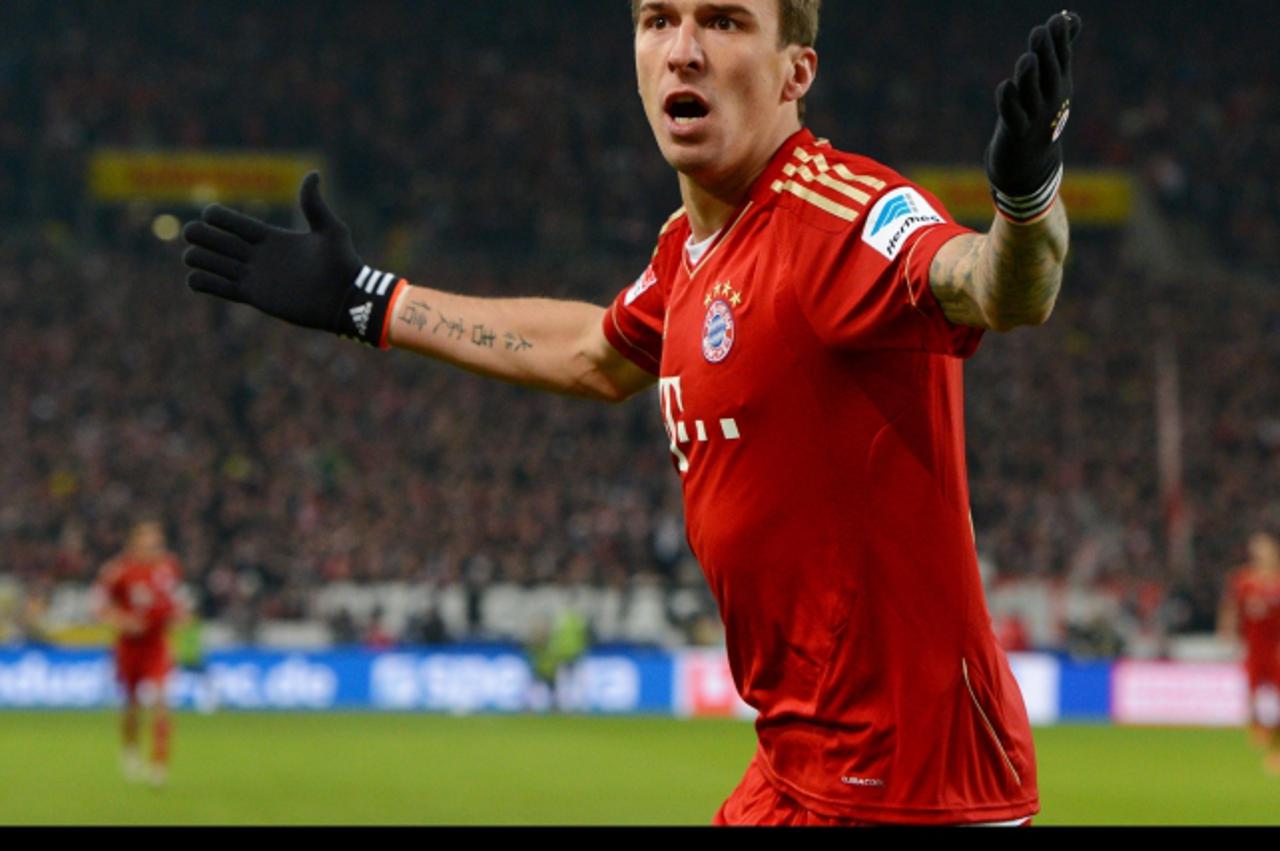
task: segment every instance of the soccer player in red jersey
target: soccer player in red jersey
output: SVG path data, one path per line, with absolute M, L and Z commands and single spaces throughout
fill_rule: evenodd
M 498 379 L 594 399 L 619 402 L 655 384 L 674 466 L 684 485 L 688 537 L 721 609 L 735 686 L 759 714 L 757 755 L 715 819 L 724 824 L 1025 823 L 1039 808 L 1032 734 L 1017 685 L 993 632 L 979 581 L 964 461 L 962 365 L 986 332 L 1046 322 L 1060 288 L 1069 230 L 1058 192 L 1063 173 L 1061 141 L 1071 98 L 1071 47 L 1081 20 L 1065 11 L 1034 30 L 1011 78 L 997 87 L 997 126 L 985 157 L 997 214 L 985 235 L 956 224 L 935 197 L 883 164 L 838 149 L 804 129 L 801 105 L 817 74 L 818 0 L 636 0 L 632 5 L 639 95 L 659 148 L 677 175 L 684 206 L 663 226 L 650 266 L 607 307 L 542 299 L 480 299 L 428 289 L 363 264 L 345 225 L 323 204 L 315 174 L 304 180 L 301 196 L 308 231 L 282 230 L 215 204 L 184 229 L 191 288 L 251 305 L 294 324 L 332 331 L 379 347 L 398 346 Z
M 1272 773 L 1280 774 L 1280 544 L 1268 533 L 1256 533 L 1249 541 L 1249 562 L 1231 573 L 1219 618 L 1219 631 L 1225 638 L 1243 640 L 1250 701 L 1250 724 L 1255 740 L 1266 749 L 1265 766 Z
M 115 653 L 117 677 L 124 694 L 122 729 L 124 770 L 128 779 L 163 784 L 166 779 L 172 723 L 167 700 L 167 678 L 173 662 L 168 642 L 168 630 L 185 615 L 179 595 L 180 567 L 176 558 L 166 550 L 163 530 L 158 522 L 147 520 L 133 526 L 123 552 L 104 566 L 96 587 L 99 617 L 116 631 Z M 152 752 L 149 764 L 142 759 L 140 741 L 142 705 L 150 704 L 153 726 Z

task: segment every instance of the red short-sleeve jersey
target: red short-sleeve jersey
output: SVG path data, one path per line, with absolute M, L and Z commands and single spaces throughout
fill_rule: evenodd
M 603 331 L 617 350 L 658 377 L 660 402 L 675 466 L 683 479 L 688 538 L 720 606 L 735 683 L 744 699 L 758 710 L 759 764 L 776 787 L 815 812 L 867 821 L 929 823 L 1015 819 L 1038 811 L 1033 743 L 1021 695 L 995 638 L 981 588 L 970 516 L 964 455 L 961 359 L 975 351 L 982 332 L 948 322 L 928 285 L 928 269 L 940 246 L 968 230 L 954 223 L 937 199 L 880 163 L 835 150 L 801 130 L 778 151 L 741 209 L 694 266 L 685 253 L 690 224 L 678 213 L 664 227 L 651 266 L 605 313 Z
M 1266 682 L 1280 685 L 1280 575 L 1269 574 L 1247 565 L 1233 573 L 1229 582 L 1229 592 L 1232 604 L 1236 610 L 1240 633 L 1246 648 L 1246 667 L 1252 684 Z
M 181 572 L 177 559 L 169 554 L 154 560 L 141 560 L 122 555 L 106 565 L 98 581 L 98 592 L 114 606 L 141 620 L 144 625 L 143 632 L 127 635 L 122 633 L 118 641 L 123 644 L 159 643 L 164 641 L 167 629 L 179 612 L 178 592 Z

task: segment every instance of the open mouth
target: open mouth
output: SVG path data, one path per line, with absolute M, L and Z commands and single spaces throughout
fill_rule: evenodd
M 691 124 L 708 115 L 710 110 L 706 102 L 697 95 L 689 93 L 682 93 L 669 96 L 665 105 L 665 110 L 669 117 L 678 125 L 686 125 Z

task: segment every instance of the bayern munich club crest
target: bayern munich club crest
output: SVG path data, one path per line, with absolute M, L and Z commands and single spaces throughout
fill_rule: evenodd
M 741 295 L 732 289 L 727 281 L 713 287 L 706 297 L 707 312 L 704 320 L 702 339 L 702 353 L 708 362 L 714 364 L 722 362 L 731 352 L 736 336 L 736 325 L 733 306 L 741 303 Z

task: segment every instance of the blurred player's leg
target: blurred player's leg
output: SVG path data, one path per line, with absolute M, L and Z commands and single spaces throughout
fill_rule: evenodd
M 131 782 L 137 782 L 144 778 L 146 766 L 140 750 L 141 708 L 139 690 L 141 680 L 137 657 L 122 647 L 117 649 L 116 663 L 117 669 L 117 679 L 122 689 L 124 700 L 121 719 L 122 757 L 122 770 L 126 779 Z
M 133 683 L 125 686 L 125 703 L 123 708 L 121 729 L 123 746 L 122 755 L 122 769 L 126 779 L 132 782 L 142 780 L 145 770 L 139 743 L 141 708 L 138 701 L 137 684 Z
M 172 717 L 169 708 L 167 682 L 170 669 L 170 663 L 167 648 L 161 645 L 150 656 L 148 668 L 149 683 L 151 686 L 152 736 L 152 748 L 148 779 L 154 785 L 162 785 L 167 781 L 172 725 Z
M 153 744 L 149 780 L 156 785 L 163 785 L 167 780 L 170 740 L 172 728 L 172 719 L 167 704 L 166 690 L 162 684 L 157 691 L 157 701 L 154 709 Z
M 1253 692 L 1253 719 L 1259 734 L 1258 741 L 1266 750 L 1264 758 L 1264 769 L 1271 774 L 1280 775 L 1280 684 L 1269 682 L 1261 682 Z
M 1262 719 L 1262 702 L 1260 698 L 1261 690 L 1264 686 L 1255 672 L 1248 671 L 1248 720 L 1247 729 L 1249 741 L 1252 746 L 1265 751 L 1268 747 L 1271 731 Z

